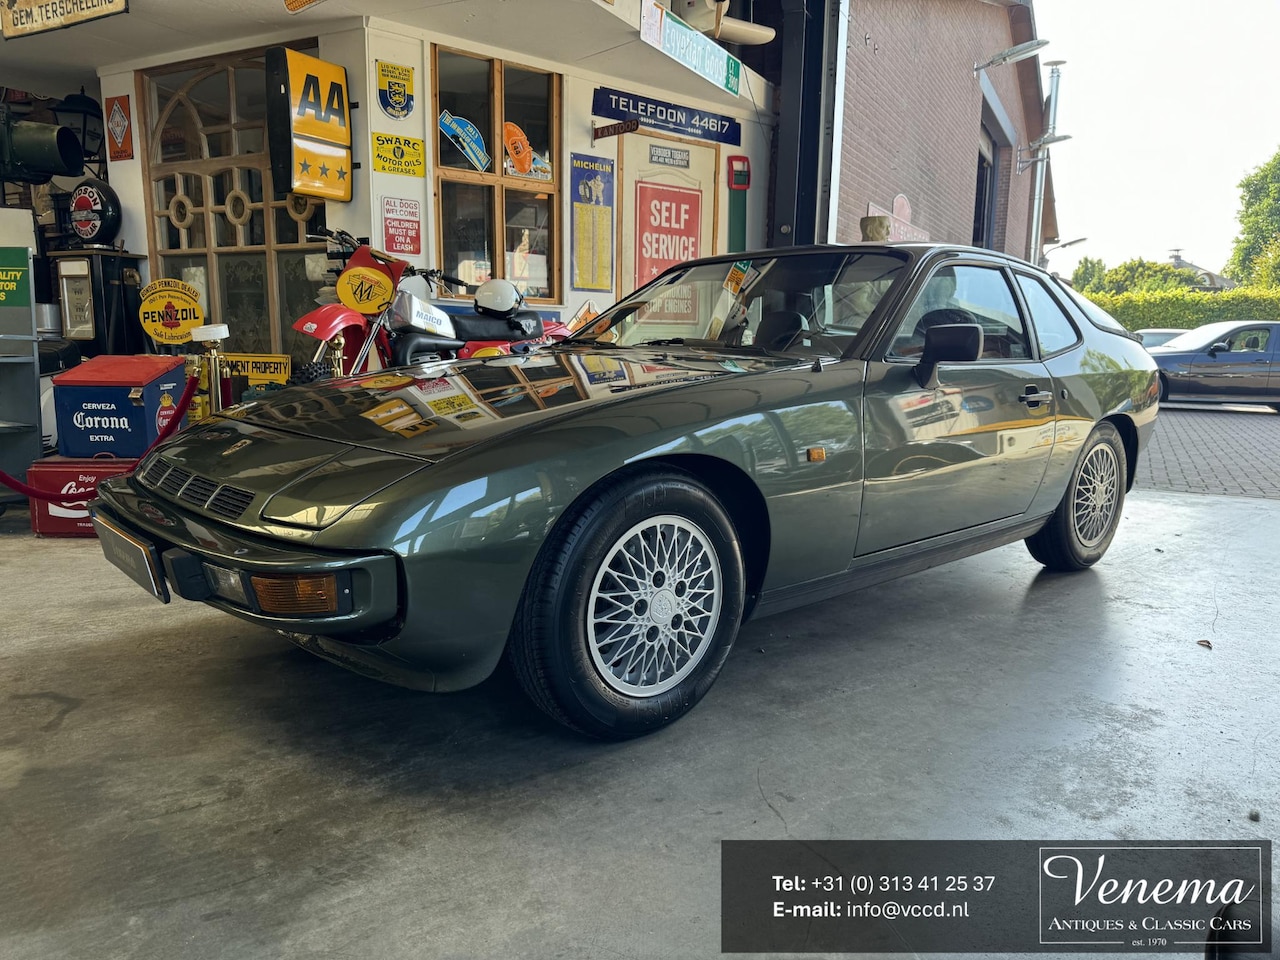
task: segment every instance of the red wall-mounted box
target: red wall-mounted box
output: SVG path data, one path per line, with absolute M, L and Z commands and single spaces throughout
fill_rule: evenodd
M 30 516 L 33 533 L 43 537 L 91 537 L 96 536 L 87 505 L 95 497 L 98 483 L 104 479 L 131 472 L 136 464 L 136 459 L 102 457 L 81 459 L 52 456 L 33 463 L 27 473 L 27 482 L 32 488 L 76 500 L 66 504 L 30 498 Z

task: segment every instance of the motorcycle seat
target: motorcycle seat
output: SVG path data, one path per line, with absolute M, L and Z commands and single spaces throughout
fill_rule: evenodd
M 533 311 L 526 310 L 517 312 L 510 320 L 477 314 L 457 315 L 451 316 L 456 335 L 459 339 L 467 341 L 500 341 L 511 342 L 537 338 L 544 335 L 543 323 L 539 315 Z

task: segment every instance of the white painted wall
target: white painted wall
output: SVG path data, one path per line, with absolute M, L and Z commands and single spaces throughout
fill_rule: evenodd
M 109 161 L 107 167 L 109 184 L 120 199 L 122 210 L 122 227 L 116 243 L 122 242 L 126 251 L 146 255 L 149 251 L 146 193 L 147 188 L 144 167 L 146 136 L 140 126 L 144 112 L 135 92 L 135 73 L 130 70 L 101 76 L 101 102 L 105 113 L 107 97 L 128 96 L 130 103 L 130 134 L 133 144 L 133 160 Z M 139 261 L 144 284 L 150 280 L 148 261 Z M 104 132 L 103 152 L 107 153 L 108 147 Z
M 728 234 L 728 202 L 724 166 L 728 155 L 745 154 L 751 159 L 753 184 L 748 194 L 747 245 L 752 248 L 764 246 L 770 137 L 772 90 L 759 76 L 744 68 L 742 94 L 732 106 L 724 106 L 723 96 L 703 102 L 655 85 L 635 85 L 564 62 L 546 60 L 452 36 L 415 29 L 381 19 L 367 19 L 319 36 L 319 58 L 343 65 L 348 70 L 349 96 L 359 107 L 352 111 L 353 161 L 359 163 L 351 204 L 326 203 L 328 223 L 382 244 L 382 199 L 390 197 L 420 200 L 423 212 L 423 256 L 413 259 L 420 267 L 438 264 L 433 158 L 437 127 L 432 113 L 430 45 L 435 43 L 563 75 L 561 156 L 556 159 L 560 203 L 557 222 L 563 303 L 570 315 L 590 298 L 603 308 L 609 296 L 570 290 L 571 214 L 568 157 L 575 152 L 618 160 L 618 138 L 591 143 L 593 90 L 599 85 L 735 117 L 743 126 L 742 146 L 721 145 L 716 232 L 719 253 L 724 250 Z M 111 183 L 126 209 L 123 237 L 130 252 L 147 252 L 142 132 L 135 129 L 135 160 L 110 166 Z M 424 139 L 426 151 L 426 176 L 421 179 L 372 171 L 371 136 L 374 131 Z M 169 58 L 114 66 L 101 73 L 103 97 L 133 92 L 135 70 L 220 52 L 282 42 L 287 36 L 247 36 L 241 45 L 221 43 L 215 47 L 173 51 Z M 377 102 L 376 61 L 380 59 L 415 67 L 415 109 L 409 117 L 397 121 L 382 112 Z M 634 5 L 638 24 L 638 0 L 620 0 L 615 13 L 624 17 Z M 626 279 L 615 277 L 619 296 L 628 292 Z M 135 125 L 142 113 L 140 103 L 132 104 Z M 499 160 L 502 146 L 493 144 L 489 151 Z M 672 61 L 669 70 L 679 74 L 686 68 Z M 625 203 L 629 199 L 619 191 L 614 202 Z M 572 40 L 566 32 L 565 50 L 572 49 Z M 614 121 L 594 117 L 595 126 Z M 661 58 L 657 51 L 645 50 L 645 55 Z M 615 210 L 615 229 L 621 217 Z M 708 83 L 709 98 L 715 89 Z

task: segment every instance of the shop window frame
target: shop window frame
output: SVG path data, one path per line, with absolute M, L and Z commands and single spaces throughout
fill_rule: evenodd
M 204 260 L 206 323 L 226 322 L 227 306 L 222 280 L 222 258 L 230 264 L 245 257 L 263 257 L 262 294 L 266 319 L 266 342 L 253 348 L 262 352 L 289 353 L 314 346 L 299 341 L 289 328 L 296 317 L 284 315 L 284 261 L 326 251 L 326 243 L 305 240 L 310 227 L 324 222 L 324 201 L 275 192 L 266 142 L 266 116 L 239 117 L 238 87 L 247 70 L 262 70 L 265 95 L 265 47 L 176 62 L 136 73 L 134 90 L 147 140 L 141 153 L 146 187 L 147 239 L 152 278 L 169 276 L 165 261 Z M 209 77 L 221 74 L 227 78 L 229 115 L 225 122 L 206 123 L 188 94 Z M 165 160 L 161 135 L 177 110 L 189 112 L 200 155 Z M 159 201 L 177 185 L 194 179 L 200 182 L 198 198 L 188 184 L 178 191 L 196 202 L 175 212 L 185 217 L 173 243 L 167 231 L 173 229 L 173 212 Z M 231 204 L 216 197 L 215 184 L 225 173 L 240 196 Z M 242 132 L 262 131 L 260 151 L 237 154 Z M 224 155 L 211 154 L 206 139 L 208 134 L 228 136 L 232 152 Z M 283 210 L 298 228 L 294 239 L 281 238 L 276 225 Z M 172 92 L 160 89 L 162 77 L 184 73 L 193 74 Z M 318 42 L 313 38 L 289 42 L 289 47 L 314 53 Z M 219 224 L 232 235 L 231 242 L 219 242 Z M 261 338 L 261 331 L 250 331 L 247 335 Z
M 489 129 L 482 131 L 491 160 L 489 171 L 444 166 L 441 156 L 442 134 L 437 124 L 432 134 L 433 194 L 435 208 L 438 212 L 435 234 L 438 264 L 448 272 L 445 262 L 444 183 L 483 187 L 491 191 L 488 229 L 493 244 L 490 257 L 490 277 L 507 279 L 506 256 L 506 207 L 508 194 L 531 194 L 547 203 L 546 246 L 547 296 L 527 296 L 529 303 L 560 303 L 563 290 L 560 249 L 562 240 L 560 201 L 564 168 L 561 130 L 562 76 L 552 71 L 447 45 L 433 44 L 431 49 L 432 101 L 433 117 L 440 117 L 439 57 L 442 52 L 489 63 Z M 540 180 L 506 174 L 502 130 L 505 99 L 505 71 L 508 66 L 523 71 L 547 76 L 550 85 L 548 126 L 551 152 L 551 180 Z M 469 287 L 465 297 L 474 296 L 474 287 Z

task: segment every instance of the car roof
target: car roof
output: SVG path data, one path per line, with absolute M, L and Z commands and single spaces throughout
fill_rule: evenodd
M 696 264 L 711 263 L 731 263 L 740 260 L 784 256 L 825 253 L 844 253 L 880 251 L 894 253 L 905 253 L 917 260 L 932 254 L 950 254 L 958 256 L 973 256 L 998 259 L 1021 268 L 1045 272 L 1019 257 L 1001 251 L 951 243 L 913 241 L 888 243 L 882 242 L 859 242 L 839 244 L 815 244 L 766 248 L 703 257 L 673 265 L 672 270 Z

